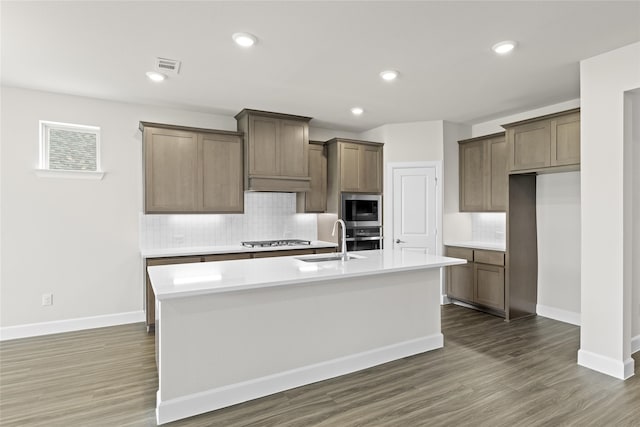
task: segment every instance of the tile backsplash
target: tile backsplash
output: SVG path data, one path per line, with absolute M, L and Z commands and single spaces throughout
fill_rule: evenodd
M 315 214 L 296 214 L 296 193 L 244 192 L 245 214 L 204 214 L 140 215 L 140 249 L 159 249 L 210 246 L 238 245 L 241 241 L 254 240 L 288 239 L 295 238 L 310 240 L 317 240 L 317 223 Z
M 472 229 L 472 240 L 490 243 L 504 243 L 506 238 L 506 213 L 471 213 Z

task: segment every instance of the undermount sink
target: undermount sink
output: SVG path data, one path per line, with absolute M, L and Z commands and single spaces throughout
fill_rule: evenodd
M 341 252 L 329 255 L 320 255 L 322 256 L 313 255 L 297 257 L 295 259 L 306 262 L 318 262 L 350 260 L 355 259 L 362 259 L 367 258 L 361 255 L 347 254 L 347 259 L 343 259 Z

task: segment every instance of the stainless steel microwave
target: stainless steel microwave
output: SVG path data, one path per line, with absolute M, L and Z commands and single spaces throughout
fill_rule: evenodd
M 374 226 L 378 227 L 382 226 L 382 195 L 375 195 L 352 193 L 342 193 L 341 200 L 341 218 L 345 223 L 347 227 L 365 227 Z

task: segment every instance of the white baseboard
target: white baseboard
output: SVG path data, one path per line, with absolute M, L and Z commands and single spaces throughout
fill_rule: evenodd
M 579 326 L 581 325 L 581 314 L 574 312 L 560 309 L 553 307 L 537 304 L 536 307 L 536 311 L 537 315 L 559 321 Z
M 132 323 L 143 322 L 145 319 L 144 311 L 137 311 L 71 319 L 3 327 L 0 328 L 0 341 L 67 332 L 127 324 Z
M 631 354 L 633 354 L 639 351 L 640 351 L 640 335 L 637 335 L 631 339 Z
M 157 398 L 156 415 L 158 424 L 162 424 L 218 409 L 290 389 L 343 375 L 402 358 L 443 347 L 443 335 L 440 333 L 364 352 L 255 379 L 163 401 L 158 391 Z
M 578 365 L 609 375 L 616 378 L 624 380 L 634 375 L 634 360 L 631 358 L 621 361 L 581 349 L 578 352 Z

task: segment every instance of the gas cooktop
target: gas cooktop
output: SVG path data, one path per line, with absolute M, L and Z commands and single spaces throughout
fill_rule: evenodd
M 283 239 L 281 240 L 276 240 L 254 241 L 249 241 L 241 242 L 242 246 L 253 248 L 256 247 L 274 247 L 287 246 L 306 245 L 310 245 L 311 242 L 307 240 L 293 239 Z

